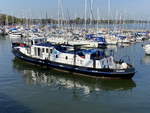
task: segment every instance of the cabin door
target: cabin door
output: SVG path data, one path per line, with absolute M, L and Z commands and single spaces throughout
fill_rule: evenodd
M 41 51 L 39 47 L 38 49 L 38 56 L 42 55 L 41 54 Z

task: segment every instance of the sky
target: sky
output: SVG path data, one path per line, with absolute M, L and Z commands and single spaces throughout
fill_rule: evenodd
M 12 15 L 19 17 L 38 18 L 45 18 L 47 13 L 47 15 L 48 17 L 53 18 L 58 18 L 58 8 L 60 11 L 60 18 L 67 18 L 65 19 L 71 18 L 80 17 L 84 18 L 85 12 L 85 0 L 59 0 L 64 2 L 62 4 L 62 8 L 61 9 L 61 4 L 59 8 L 58 7 L 58 0 L 0 0 L 0 13 L 4 13 Z M 119 19 L 123 18 L 125 19 L 150 20 L 150 0 L 110 0 L 110 12 L 109 9 L 108 0 L 93 0 L 93 8 L 92 12 L 94 16 L 94 18 L 103 19 L 111 18 L 115 19 Z M 89 6 L 90 0 L 86 0 L 88 1 L 87 10 L 87 18 L 90 17 L 90 4 Z

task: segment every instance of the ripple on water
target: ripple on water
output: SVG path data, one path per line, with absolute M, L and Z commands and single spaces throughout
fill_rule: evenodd
M 110 113 L 114 112 L 123 113 L 145 113 L 149 112 L 150 108 L 148 107 L 150 98 L 149 88 L 150 88 L 149 82 L 150 78 L 149 74 L 150 72 L 150 57 L 144 57 L 144 53 L 139 43 L 135 45 L 127 48 L 123 48 L 119 49 L 120 53 L 119 55 L 123 55 L 126 53 L 134 58 L 135 67 L 138 72 L 134 76 L 133 80 L 113 80 L 93 79 L 60 72 L 52 70 L 43 69 L 43 68 L 32 65 L 19 60 L 15 60 L 11 53 L 11 49 L 12 48 L 8 47 L 10 43 L 7 39 L 3 40 L 0 39 L 0 53 L 4 52 L 0 56 L 0 113 L 12 113 L 32 113 L 30 112 L 39 113 L 66 113 L 66 111 L 69 113 Z
M 15 100 L 9 96 L 0 92 L 0 113 L 32 113 L 32 110 L 26 106 L 19 102 Z

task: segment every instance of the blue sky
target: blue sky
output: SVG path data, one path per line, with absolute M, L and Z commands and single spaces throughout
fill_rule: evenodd
M 97 17 L 97 9 L 99 10 L 98 15 L 99 13 L 99 18 L 122 18 L 139 19 L 143 19 L 150 20 L 150 0 L 110 0 L 111 2 L 111 9 L 109 17 L 108 14 L 108 0 L 94 0 L 93 9 L 93 13 L 96 19 Z M 21 17 L 29 17 L 40 18 L 45 17 L 47 11 L 48 16 L 53 18 L 57 18 L 58 6 L 58 0 L 0 0 L 0 13 L 5 13 Z M 64 15 L 67 19 L 68 17 L 68 15 L 72 17 L 84 17 L 84 0 L 63 0 L 63 5 Z M 70 13 L 67 13 L 67 9 L 68 11 Z M 89 15 L 89 13 L 86 14 Z M 86 0 L 89 1 L 91 0 Z

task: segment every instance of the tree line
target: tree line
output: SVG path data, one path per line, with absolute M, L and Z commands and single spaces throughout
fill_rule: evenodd
M 85 19 L 81 18 L 79 18 L 79 17 L 75 19 L 66 20 L 48 19 L 37 19 L 21 18 L 16 18 L 18 17 L 2 14 L 0 14 L 0 25 L 7 25 L 22 24 L 71 24 L 69 25 L 76 24 L 81 24 L 81 25 L 86 23 L 87 24 L 125 24 L 140 23 L 150 23 L 150 21 L 138 20 L 91 20 L 89 17 L 85 22 Z

